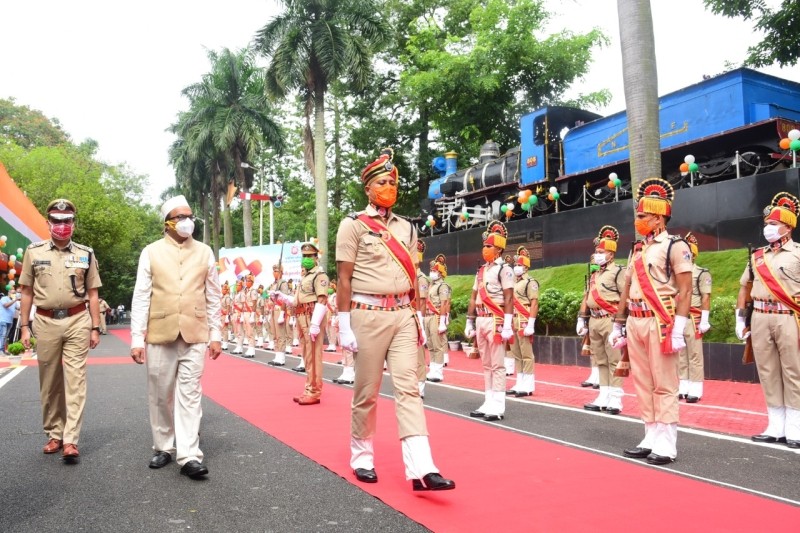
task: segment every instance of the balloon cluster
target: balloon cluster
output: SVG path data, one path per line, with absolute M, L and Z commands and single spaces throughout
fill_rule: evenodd
M 552 201 L 556 201 L 560 198 L 560 194 L 555 186 L 551 186 L 549 190 L 547 198 Z
M 800 130 L 794 129 L 788 132 L 787 137 L 780 140 L 779 145 L 782 150 L 791 150 L 795 152 L 800 151 Z
M 523 211 L 528 212 L 534 206 L 538 203 L 538 197 L 530 190 L 525 190 L 519 191 L 518 196 L 518 201 L 520 204 Z
M 616 173 L 613 172 L 609 174 L 609 180 L 607 186 L 608 184 L 609 189 L 613 189 L 616 188 L 621 187 L 622 182 L 621 180 Z
M 425 224 L 426 227 L 431 228 L 435 226 L 436 225 L 436 221 L 433 215 L 428 215 Z
M 15 254 L 8 254 L 7 265 L 7 278 L 10 282 L 4 287 L 7 291 L 14 287 L 16 284 L 15 278 L 17 273 L 16 267 L 16 263 L 22 260 L 23 254 L 23 248 L 18 248 Z M 0 248 L 6 247 L 7 242 L 7 237 L 4 235 L 0 235 Z M 3 268 L 6 268 L 5 264 Z
M 698 171 L 699 167 L 695 161 L 695 157 L 690 154 L 685 156 L 684 161 L 679 168 L 679 169 L 683 176 L 687 173 L 693 173 Z
M 462 208 L 462 212 L 461 212 L 459 217 L 461 221 L 467 221 L 470 217 L 467 206 L 465 204 Z
M 507 219 L 509 219 L 513 216 L 514 212 L 514 204 L 513 202 L 509 202 L 500 206 L 500 211 L 504 214 Z

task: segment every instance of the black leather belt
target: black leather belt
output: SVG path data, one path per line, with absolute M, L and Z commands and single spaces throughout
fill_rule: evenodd
M 48 310 L 37 307 L 35 312 L 40 315 L 55 319 L 61 319 L 73 316 L 87 309 L 85 303 L 80 303 L 70 308 L 64 309 L 52 309 Z

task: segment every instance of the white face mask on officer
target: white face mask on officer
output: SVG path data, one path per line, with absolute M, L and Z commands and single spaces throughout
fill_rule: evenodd
M 433 281 L 435 281 L 439 279 L 440 277 L 439 273 L 434 271 L 435 272 L 430 272 L 430 279 Z
M 520 276 L 522 276 L 525 272 L 525 267 L 518 265 L 513 267 L 514 274 L 519 277 Z
M 190 219 L 183 219 L 176 222 L 175 227 L 176 232 L 182 237 L 187 238 L 193 235 L 194 227 L 194 222 Z
M 781 228 L 779 225 L 768 224 L 764 225 L 763 234 L 766 240 L 771 243 L 775 242 L 785 236 L 780 234 Z
M 597 253 L 593 254 L 593 261 L 596 265 L 601 266 L 605 265 L 608 261 L 605 253 Z

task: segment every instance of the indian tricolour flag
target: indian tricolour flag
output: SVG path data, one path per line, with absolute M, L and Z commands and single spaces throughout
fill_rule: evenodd
M 0 234 L 7 237 L 6 243 L 0 252 L 7 254 L 16 254 L 17 249 L 22 248 L 23 250 L 32 242 L 44 240 L 49 238 L 49 229 L 45 219 L 33 204 L 17 186 L 8 173 L 2 163 L 0 163 Z M 5 270 L 5 266 L 0 263 L 0 270 Z

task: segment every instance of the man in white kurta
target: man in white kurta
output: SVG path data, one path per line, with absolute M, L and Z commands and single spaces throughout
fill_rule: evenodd
M 154 452 L 149 468 L 160 468 L 168 464 L 174 456 L 184 475 L 197 480 L 208 474 L 199 445 L 199 427 L 202 414 L 201 402 L 202 392 L 200 381 L 203 372 L 206 352 L 214 360 L 221 353 L 221 292 L 214 255 L 208 246 L 193 239 L 194 219 L 191 209 L 183 196 L 177 196 L 167 201 L 161 209 L 164 225 L 165 238 L 146 246 L 140 257 L 132 305 L 131 328 L 131 356 L 137 364 L 147 363 L 149 411 Z

